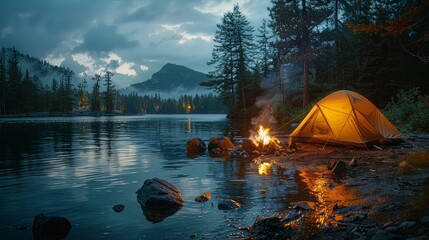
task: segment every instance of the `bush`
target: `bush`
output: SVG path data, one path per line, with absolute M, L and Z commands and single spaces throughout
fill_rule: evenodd
M 387 105 L 384 111 L 386 116 L 392 123 L 403 131 L 406 132 L 425 133 L 429 133 L 429 95 L 422 95 L 418 88 L 415 88 L 407 90 L 401 90 L 397 95 L 396 99 L 392 99 Z

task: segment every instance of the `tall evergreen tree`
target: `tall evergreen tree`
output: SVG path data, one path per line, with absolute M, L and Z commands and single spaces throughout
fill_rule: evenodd
M 68 68 L 67 68 L 65 73 L 64 90 L 64 111 L 67 112 L 71 112 L 73 109 L 74 102 L 73 97 L 73 89 L 72 78 L 74 74 L 72 70 Z
M 6 50 L 3 46 L 0 52 L 0 114 L 5 114 L 6 112 L 6 97 L 7 83 L 6 78 L 7 80 L 6 67 Z
M 258 55 L 258 68 L 260 69 L 262 77 L 267 77 L 270 72 L 272 71 L 273 65 L 273 55 L 272 44 L 270 41 L 271 36 L 269 30 L 268 22 L 264 19 L 263 18 L 260 28 L 258 28 L 258 31 L 259 35 L 257 35 L 257 39 L 258 39 L 257 43 Z
M 282 65 L 288 63 L 292 63 L 301 65 L 303 70 L 303 107 L 309 103 L 309 70 L 311 61 L 318 51 L 320 27 L 322 27 L 321 23 L 326 20 L 329 14 L 328 8 L 328 4 L 320 1 L 308 0 L 271 0 L 273 6 L 269 9 L 271 21 L 270 25 L 276 38 L 275 47 L 277 52 L 276 54 L 278 58 L 276 62 L 280 71 Z
M 95 83 L 94 82 L 92 93 L 91 110 L 96 112 L 100 112 L 101 110 L 100 90 L 100 87 L 101 75 L 97 74 L 95 74 L 95 75 L 92 79 Z
M 112 78 L 112 77 L 114 74 L 113 72 L 107 71 L 104 77 L 105 81 L 104 85 L 106 86 L 106 90 L 104 93 L 104 99 L 105 111 L 108 113 L 113 113 L 115 109 L 115 93 L 116 93 L 115 89 L 115 85 L 113 85 Z
M 212 58 L 207 65 L 213 65 L 216 70 L 209 72 L 210 80 L 201 85 L 211 87 L 217 91 L 225 104 L 232 110 L 239 108 L 246 108 L 246 86 L 248 85 L 249 79 L 247 75 L 251 65 L 254 54 L 253 35 L 253 27 L 251 27 L 249 22 L 241 12 L 238 5 L 234 5 L 233 11 L 225 13 L 221 21 L 217 26 L 218 29 L 215 34 L 214 39 L 215 44 L 212 53 Z
M 20 108 L 21 102 L 21 93 L 20 89 L 21 83 L 21 71 L 19 67 L 19 57 L 18 52 L 14 47 L 12 50 L 10 57 L 9 55 L 8 66 L 9 88 L 7 101 L 8 101 L 7 105 L 8 105 L 10 110 L 8 111 L 11 113 L 19 113 L 20 111 L 19 106 Z

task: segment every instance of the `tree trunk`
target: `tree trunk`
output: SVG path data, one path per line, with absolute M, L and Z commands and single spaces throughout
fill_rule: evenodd
M 308 70 L 308 59 L 309 58 L 305 57 L 303 65 L 304 82 L 303 97 L 303 107 L 305 107 L 308 105 L 309 101 L 309 87 Z

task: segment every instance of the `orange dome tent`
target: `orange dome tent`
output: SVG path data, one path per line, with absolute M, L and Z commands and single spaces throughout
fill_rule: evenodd
M 298 142 L 307 142 L 327 144 L 327 143 L 334 144 L 349 145 L 361 147 L 367 147 L 367 144 L 383 140 L 393 140 L 400 139 L 402 136 L 396 127 L 382 114 L 380 110 L 365 97 L 355 92 L 346 90 L 341 90 L 333 93 L 325 97 L 321 100 L 317 102 L 304 119 L 290 135 L 290 140 Z

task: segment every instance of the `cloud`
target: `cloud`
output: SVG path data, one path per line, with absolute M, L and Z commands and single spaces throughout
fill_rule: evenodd
M 89 75 L 100 74 L 105 71 L 110 71 L 117 74 L 128 76 L 136 76 L 137 72 L 133 68 L 135 63 L 131 62 L 127 62 L 122 59 L 117 53 L 110 52 L 104 57 L 95 57 L 91 56 L 89 52 L 82 53 L 76 53 L 72 55 L 73 60 L 82 66 L 86 69 L 80 73 L 81 76 L 86 74 Z
M 53 54 L 49 54 L 44 60 L 46 61 L 52 65 L 56 66 L 60 66 L 63 61 L 64 63 L 65 58 L 61 53 L 58 57 L 54 57 Z
M 204 5 L 196 6 L 193 9 L 205 14 L 210 14 L 215 16 L 222 17 L 226 12 L 234 10 L 233 9 L 234 4 L 238 4 L 241 8 L 247 4 L 250 0 L 222 0 L 224 1 L 208 0 L 210 1 L 205 1 Z M 248 15 L 248 12 L 241 9 L 242 12 L 246 15 Z
M 121 74 L 129 76 L 136 76 L 137 74 L 135 70 L 131 68 L 136 64 L 129 62 L 123 62 L 119 67 L 115 69 L 115 72 Z
M 117 26 L 107 25 L 101 24 L 85 33 L 83 36 L 83 44 L 78 47 L 75 51 L 84 51 L 107 52 L 112 51 L 118 49 L 123 49 L 136 47 L 139 44 L 135 41 L 128 40 L 125 36 L 122 35 L 117 32 Z
M 143 71 L 148 71 L 149 70 L 148 66 L 144 65 L 140 65 L 140 69 Z
M 208 42 L 212 41 L 212 36 L 207 34 L 201 33 L 189 33 L 187 32 L 188 31 L 182 30 L 182 26 L 186 24 L 194 24 L 191 22 L 183 24 L 168 25 L 170 24 L 162 24 L 161 26 L 164 30 L 175 33 L 176 37 L 172 38 L 174 39 L 178 38 L 178 43 L 180 44 L 184 44 L 190 41 L 198 39 Z

